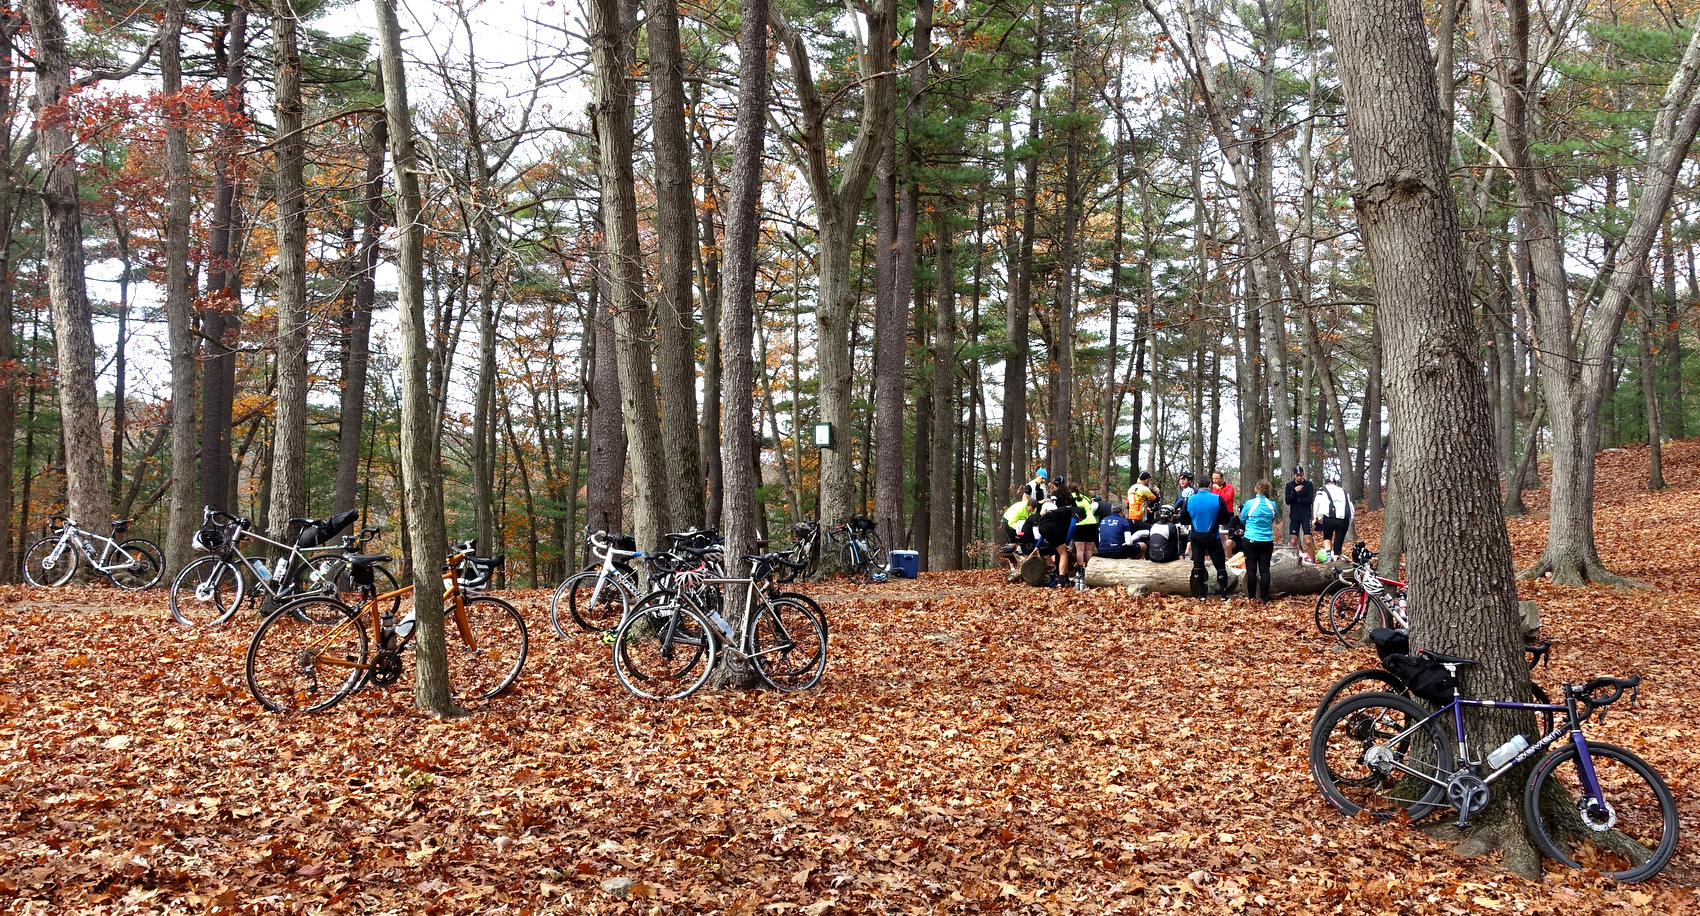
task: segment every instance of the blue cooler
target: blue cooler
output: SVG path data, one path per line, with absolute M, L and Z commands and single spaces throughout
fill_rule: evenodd
M 918 578 L 919 557 L 918 552 L 911 550 L 891 550 L 890 555 L 890 568 L 893 574 L 904 578 L 913 579 Z

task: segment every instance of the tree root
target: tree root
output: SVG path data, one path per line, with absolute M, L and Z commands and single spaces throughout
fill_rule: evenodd
M 1481 823 L 1467 832 L 1461 831 L 1450 820 L 1422 828 L 1426 834 L 1436 839 L 1454 843 L 1458 853 L 1471 858 L 1488 855 L 1497 851 L 1504 851 L 1504 869 L 1530 881 L 1540 881 L 1542 876 L 1541 856 L 1529 838 L 1520 817 L 1492 823 Z
M 1557 560 L 1544 556 L 1533 565 L 1517 575 L 1520 580 L 1535 580 L 1550 573 L 1552 584 L 1574 587 L 1603 586 L 1620 589 L 1647 589 L 1649 585 L 1618 575 L 1607 570 L 1597 557 L 1578 559 L 1567 557 Z

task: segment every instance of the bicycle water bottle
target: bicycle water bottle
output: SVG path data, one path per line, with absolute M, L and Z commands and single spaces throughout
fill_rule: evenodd
M 728 621 L 716 610 L 711 608 L 708 612 L 711 621 L 724 632 L 731 632 L 731 627 Z
M 270 579 L 270 570 L 263 562 L 256 560 L 250 560 L 250 565 L 254 574 L 261 580 Z
M 281 580 L 285 577 L 289 562 L 289 559 L 286 555 L 285 557 L 279 557 L 276 562 L 274 574 L 273 575 Z
M 1523 735 L 1519 734 L 1488 755 L 1487 761 L 1491 769 L 1497 769 L 1509 762 L 1529 747 L 1529 743 Z

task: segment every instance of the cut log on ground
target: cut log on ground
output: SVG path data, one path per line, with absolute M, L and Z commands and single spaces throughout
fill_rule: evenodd
M 1095 557 L 1087 564 L 1085 580 L 1088 587 L 1124 587 L 1134 594 L 1190 595 L 1191 560 L 1185 559 L 1164 563 L 1155 563 L 1141 559 L 1130 560 Z M 1323 565 L 1300 564 L 1296 553 L 1288 549 L 1276 550 L 1271 567 L 1271 588 L 1275 596 L 1320 593 L 1335 577 L 1336 569 L 1350 568 L 1345 562 Z M 1246 593 L 1242 583 L 1245 571 L 1230 566 L 1230 593 L 1242 595 Z M 1215 569 L 1207 563 L 1212 594 L 1216 591 Z

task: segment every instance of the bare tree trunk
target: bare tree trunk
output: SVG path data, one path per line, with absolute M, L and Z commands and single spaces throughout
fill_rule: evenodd
M 598 169 L 604 212 L 605 264 L 612 299 L 606 305 L 613 316 L 621 411 L 628 440 L 633 482 L 634 533 L 641 548 L 657 547 L 668 521 L 667 495 L 672 486 L 664 465 L 649 336 L 650 312 L 646 299 L 635 195 L 632 73 L 635 67 L 619 0 L 594 0 L 588 5 L 594 77 L 596 134 L 599 148 Z
M 1076 209 L 1079 192 L 1079 158 L 1078 119 L 1069 118 L 1064 129 L 1064 172 L 1060 277 L 1056 305 L 1056 325 L 1052 337 L 1055 356 L 1055 373 L 1051 380 L 1051 418 L 1048 447 L 1051 474 L 1071 479 L 1071 427 L 1074 379 L 1074 336 L 1075 312 L 1073 278 L 1077 266 Z M 1068 103 L 1070 112 L 1076 111 L 1079 101 L 1079 79 L 1080 5 L 1074 7 L 1068 81 Z
M 850 153 L 843 157 L 836 182 L 832 179 L 826 130 L 826 104 L 815 87 L 808 46 L 777 9 L 769 7 L 768 16 L 793 68 L 801 114 L 803 170 L 818 216 L 819 248 L 816 322 L 821 416 L 839 436 L 834 448 L 823 450 L 821 473 L 821 521 L 828 529 L 848 519 L 854 507 L 852 376 L 850 334 L 856 297 L 851 282 L 851 255 L 856 243 L 855 228 L 878 157 L 880 146 L 892 119 L 891 93 L 880 91 L 880 83 L 890 79 L 890 56 L 896 30 L 896 0 L 881 0 L 865 9 L 866 40 L 858 57 L 859 71 L 864 83 L 860 125 Z
M 720 339 L 721 311 L 721 250 L 716 235 L 715 216 L 720 211 L 717 186 L 713 172 L 714 160 L 712 142 L 705 127 L 698 123 L 698 131 L 702 145 L 704 206 L 701 213 L 701 243 L 698 247 L 702 264 L 700 272 L 705 338 L 703 369 L 704 399 L 701 414 L 701 442 L 699 453 L 703 460 L 707 481 L 706 526 L 721 527 L 724 494 L 721 458 L 721 343 Z
M 192 537 L 198 522 L 197 499 L 195 390 L 197 355 L 192 330 L 189 243 L 191 209 L 186 111 L 182 98 L 181 34 L 186 13 L 186 0 L 167 0 L 161 39 L 162 87 L 166 109 L 165 143 L 168 211 L 165 244 L 166 302 L 171 372 L 171 431 L 170 508 L 164 548 L 168 575 L 173 575 L 193 558 Z
M 1497 476 L 1487 393 L 1477 364 L 1479 347 L 1447 159 L 1447 130 L 1434 79 L 1435 65 L 1421 8 L 1414 0 L 1330 0 L 1327 10 L 1347 106 L 1355 183 L 1353 195 L 1376 286 L 1389 374 L 1389 401 L 1396 430 L 1394 475 L 1400 492 L 1425 494 L 1404 504 L 1413 643 L 1481 660 L 1462 672 L 1469 695 L 1518 699 L 1528 695 L 1528 674 L 1522 662 L 1520 618 L 1508 536 L 1501 518 L 1481 510 L 1497 498 Z M 1517 791 L 1496 792 L 1489 809 L 1477 818 L 1471 845 L 1507 850 L 1507 867 L 1532 879 L 1540 877 L 1540 862 L 1526 835 Z M 1529 714 L 1486 714 L 1476 724 L 1484 747 L 1495 747 L 1533 725 Z M 1429 469 L 1445 465 L 1458 485 L 1439 492 L 1423 485 Z
M 365 131 L 366 175 L 363 223 L 352 302 L 341 402 L 339 440 L 333 512 L 355 507 L 364 420 L 373 308 L 376 300 L 375 276 L 379 259 L 379 245 L 383 222 L 383 183 L 385 154 L 388 141 L 386 122 L 380 111 L 370 117 Z M 373 83 L 380 98 L 383 89 L 381 74 Z
M 199 487 L 202 504 L 233 511 L 237 509 L 229 495 L 236 477 L 232 463 L 232 422 L 236 354 L 227 338 L 239 335 L 240 273 L 238 266 L 240 209 L 237 198 L 239 157 L 247 43 L 247 0 L 237 0 L 231 6 L 225 35 L 226 87 L 223 94 L 214 155 L 215 181 L 208 244 L 206 304 L 201 313 L 201 333 L 204 338 Z
M 607 301 L 605 274 L 600 260 L 591 278 L 585 345 L 592 348 L 590 379 L 589 465 L 586 489 L 587 526 L 593 530 L 621 531 L 623 526 L 622 495 L 626 451 L 624 427 L 619 408 L 619 383 L 615 354 L 615 335 L 613 317 L 604 314 L 600 303 Z
M 946 197 L 937 209 L 935 271 L 938 281 L 932 345 L 932 457 L 928 486 L 930 507 L 928 570 L 946 570 L 958 568 L 955 544 L 960 532 L 955 520 L 952 486 L 956 476 L 956 451 L 954 438 L 959 422 L 956 346 L 956 281 L 952 219 L 954 201 Z
M 15 165 L 13 131 L 0 132 L 0 584 L 13 581 L 18 565 L 14 560 L 14 541 L 11 524 L 14 505 L 14 474 L 18 397 L 26 378 L 25 369 L 18 363 L 17 340 L 14 330 L 16 293 L 12 277 L 14 237 L 19 210 L 18 177 Z M 8 0 L 0 5 L 0 119 L 9 124 L 16 121 L 13 42 L 22 25 L 22 19 Z
M 275 539 L 288 535 L 288 518 L 303 516 L 307 510 L 306 489 L 307 354 L 306 349 L 306 265 L 307 231 L 304 170 L 305 146 L 300 58 L 297 35 L 299 16 L 294 0 L 273 0 L 274 55 L 277 137 L 274 145 L 278 240 L 276 353 L 277 357 L 277 405 L 273 443 L 272 494 L 268 527 Z
M 82 524 L 98 528 L 110 518 L 111 501 L 105 477 L 96 385 L 92 316 L 85 285 L 81 219 L 75 163 L 75 141 L 63 109 L 70 86 L 70 58 L 65 29 L 56 0 L 25 0 L 24 9 L 33 40 L 36 72 L 32 106 L 44 176 L 41 191 L 45 228 L 43 259 L 46 267 L 55 339 L 58 374 L 57 382 L 65 449 L 67 513 Z
M 767 112 L 767 0 L 741 0 L 742 22 L 739 35 L 739 86 L 735 141 L 725 219 L 725 297 L 722 310 L 722 338 L 724 343 L 723 442 L 722 468 L 725 481 L 725 529 L 729 573 L 743 562 L 739 558 L 754 551 L 756 536 L 756 454 L 752 359 L 757 246 L 760 224 L 761 171 Z M 742 686 L 749 675 L 728 665 L 722 667 L 721 686 Z M 741 626 L 745 596 L 729 588 L 727 607 L 732 610 L 735 625 Z
M 908 285 L 899 283 L 899 272 L 909 277 L 913 271 L 913 213 L 900 214 L 899 198 L 898 136 L 895 130 L 883 135 L 875 182 L 875 296 L 873 358 L 874 451 L 877 464 L 874 471 L 875 521 L 880 539 L 892 548 L 901 545 L 900 517 L 903 500 L 904 463 L 902 457 L 905 400 L 904 376 L 908 337 Z M 869 90 L 895 95 L 895 81 L 887 80 Z M 908 247 L 903 244 L 903 215 L 910 216 Z M 905 199 L 901 206 L 908 207 L 912 201 Z
M 1667 408 L 1663 416 L 1666 435 L 1672 439 L 1686 438 L 1683 408 L 1681 363 L 1682 351 L 1679 319 L 1682 313 L 1677 297 L 1675 255 L 1668 224 L 1662 233 L 1661 254 L 1666 330 L 1663 346 L 1665 359 L 1665 383 L 1668 387 Z
M 390 152 L 395 174 L 395 216 L 397 229 L 398 328 L 401 339 L 402 407 L 400 442 L 410 553 L 416 587 L 422 597 L 432 596 L 439 587 L 438 573 L 447 552 L 441 478 L 435 455 L 433 428 L 437 423 L 428 382 L 423 259 L 424 225 L 421 219 L 421 200 L 398 22 L 392 0 L 375 0 Z M 416 600 L 416 677 L 415 706 L 438 716 L 459 714 L 450 694 L 442 600 Z
M 1652 283 L 1644 280 L 1642 287 L 1645 297 L 1638 323 L 1638 344 L 1642 385 L 1647 427 L 1647 442 L 1649 458 L 1649 472 L 1647 489 L 1660 490 L 1666 487 L 1662 471 L 1662 427 L 1658 400 L 1657 361 L 1654 350 L 1651 326 L 1654 308 Z
M 659 260 L 655 322 L 657 326 L 657 374 L 664 460 L 674 482 L 668 488 L 670 526 L 702 525 L 706 514 L 696 401 L 696 338 L 692 291 L 692 265 L 696 248 L 695 204 L 691 177 L 691 149 L 686 128 L 677 0 L 647 0 L 646 30 L 648 39 L 656 203 L 655 228 Z

